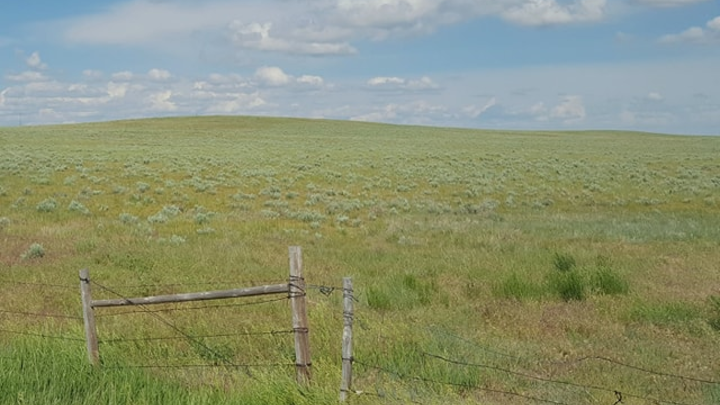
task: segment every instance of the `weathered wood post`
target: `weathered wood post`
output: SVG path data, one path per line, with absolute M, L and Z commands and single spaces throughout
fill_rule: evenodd
M 92 305 L 91 291 L 90 287 L 89 270 L 83 269 L 79 271 L 81 293 L 81 297 L 83 312 L 84 325 L 89 362 L 96 367 L 99 363 L 99 351 L 96 327 Z
M 342 339 L 342 376 L 340 390 L 340 402 L 345 402 L 352 383 L 352 364 L 353 360 L 352 351 L 352 337 L 353 333 L 352 329 L 354 313 L 353 312 L 353 299 L 354 301 L 352 278 L 346 276 L 343 280 L 343 315 L 344 323 Z
M 289 287 L 289 294 L 291 303 L 293 328 L 295 339 L 296 364 L 297 382 L 304 385 L 308 384 L 311 379 L 311 366 L 308 323 L 307 318 L 305 282 L 303 277 L 302 254 L 300 246 L 289 246 L 289 253 L 290 270 Z

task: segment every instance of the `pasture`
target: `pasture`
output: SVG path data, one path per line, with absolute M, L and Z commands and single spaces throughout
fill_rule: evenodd
M 334 289 L 344 276 L 353 276 L 356 298 L 355 375 L 349 403 L 613 404 L 621 392 L 625 403 L 720 403 L 720 137 L 694 137 L 616 132 L 503 132 L 277 118 L 235 117 L 188 117 L 40 127 L 0 128 L 0 370 L 0 403 L 115 404 L 308 404 L 337 403 L 341 361 L 342 293 Z M 77 270 L 90 269 L 96 298 L 115 298 L 242 287 L 286 281 L 290 245 L 303 247 L 306 282 L 317 287 L 307 291 L 314 380 L 308 388 L 295 386 L 290 313 L 286 302 L 234 301 L 198 309 L 175 305 L 122 314 L 122 309 L 97 312 L 103 366 L 93 370 L 86 362 Z

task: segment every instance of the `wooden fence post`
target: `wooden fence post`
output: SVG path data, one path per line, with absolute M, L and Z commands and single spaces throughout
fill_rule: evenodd
M 308 323 L 307 318 L 305 282 L 303 277 L 302 258 L 301 247 L 292 245 L 289 249 L 290 275 L 289 282 L 289 291 L 292 313 L 292 320 L 295 339 L 296 365 L 297 381 L 299 384 L 306 385 L 310 382 L 311 376 L 311 366 Z
M 84 326 L 86 338 L 86 343 L 90 365 L 97 366 L 99 363 L 99 351 L 96 327 L 92 305 L 90 285 L 89 272 L 86 268 L 79 271 L 81 293 L 81 297 L 83 312 Z
M 352 383 L 352 364 L 353 360 L 352 353 L 352 341 L 353 329 L 352 331 L 354 313 L 353 312 L 353 299 L 354 301 L 352 278 L 346 276 L 343 280 L 343 315 L 344 323 L 342 341 L 342 376 L 340 390 L 340 402 L 345 402 Z

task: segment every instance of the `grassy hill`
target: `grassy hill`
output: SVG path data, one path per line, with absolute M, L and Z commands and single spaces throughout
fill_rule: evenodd
M 353 276 L 356 293 L 355 391 L 350 403 L 614 403 L 617 390 L 638 403 L 717 403 L 720 399 L 720 356 L 716 354 L 720 333 L 720 138 L 596 131 L 574 132 L 485 131 L 278 118 L 234 117 L 188 117 L 40 127 L 0 128 L 0 368 L 0 403 L 125 404 L 336 403 L 339 384 L 342 308 L 341 277 Z M 77 270 L 90 268 L 95 298 L 113 298 L 243 287 L 286 280 L 288 245 L 303 246 L 308 295 L 314 378 L 310 388 L 295 387 L 294 354 L 287 303 L 256 300 L 170 306 L 97 311 L 103 366 L 95 371 L 86 364 Z

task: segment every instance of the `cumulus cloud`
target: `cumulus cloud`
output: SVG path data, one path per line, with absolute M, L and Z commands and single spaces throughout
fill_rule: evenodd
M 574 95 L 564 96 L 564 99 L 550 111 L 550 117 L 563 120 L 564 123 L 571 123 L 583 120 L 586 116 L 586 111 L 581 97 Z
M 542 26 L 592 22 L 603 20 L 605 14 L 606 0 L 580 0 L 567 5 L 560 4 L 555 0 L 530 0 L 519 6 L 512 7 L 501 14 L 506 20 L 520 25 L 529 26 Z
M 272 22 L 259 23 L 255 22 L 251 23 L 244 23 L 240 21 L 235 21 L 230 24 L 231 35 L 233 42 L 237 47 L 262 51 L 269 51 L 296 54 L 302 54 L 319 56 L 326 55 L 343 55 L 356 53 L 356 49 L 345 42 L 322 42 L 307 40 L 303 40 L 299 37 L 290 35 L 275 35 Z
M 102 71 L 90 69 L 85 69 L 87 70 L 83 70 L 82 74 L 85 78 L 89 79 L 94 80 L 102 79 L 103 75 Z
M 206 109 L 206 113 L 219 114 L 234 114 L 248 111 L 267 104 L 265 100 L 262 99 L 258 92 L 248 93 L 249 94 L 244 93 L 230 94 L 224 96 L 228 98 L 227 99 L 216 102 Z
M 5 76 L 6 80 L 17 82 L 36 82 L 49 80 L 49 78 L 43 74 L 39 72 L 35 71 L 26 71 L 19 74 L 14 75 L 10 74 Z
M 27 58 L 26 57 L 26 62 L 27 66 L 33 69 L 38 69 L 42 70 L 47 68 L 47 64 L 43 63 L 40 57 L 39 52 L 35 51 Z
M 353 114 L 349 119 L 355 121 L 381 122 L 405 124 L 411 124 L 426 125 L 437 120 L 445 120 L 455 116 L 449 110 L 447 106 L 428 102 L 424 100 L 418 100 L 402 103 L 392 103 L 373 108 L 368 112 Z
M 275 87 L 279 87 L 284 86 L 295 89 L 300 90 L 316 89 L 325 87 L 325 82 L 322 77 L 313 75 L 303 75 L 296 77 L 285 73 L 281 68 L 272 66 L 265 66 L 257 69 L 254 75 L 254 77 L 257 83 L 264 86 Z
M 118 81 L 129 81 L 133 80 L 134 76 L 133 72 L 127 71 L 120 71 L 122 72 L 117 72 L 112 74 L 112 79 Z
M 147 99 L 149 103 L 152 110 L 162 112 L 169 112 L 176 111 L 178 108 L 176 104 L 169 99 L 172 97 L 172 91 L 167 90 L 160 92 L 154 93 L 149 95 Z
M 310 86 L 317 87 L 322 87 L 324 84 L 324 80 L 323 78 L 319 76 L 309 75 L 303 75 L 297 78 L 297 83 Z
M 114 99 L 119 99 L 124 98 L 127 93 L 129 87 L 129 83 L 116 83 L 111 81 L 107 85 L 107 94 L 109 98 Z
M 261 83 L 272 86 L 280 86 L 285 85 L 291 82 L 291 76 L 287 75 L 281 68 L 277 67 L 261 67 L 256 70 L 255 76 Z
M 228 0 L 182 1 L 133 0 L 117 3 L 98 12 L 47 25 L 69 43 L 78 44 L 150 47 L 161 52 L 195 52 L 204 47 L 208 38 L 223 39 L 228 41 L 212 41 L 221 46 L 229 45 L 246 52 L 268 52 L 315 56 L 349 55 L 359 52 L 354 43 L 366 40 L 382 41 L 391 38 L 426 35 L 446 26 L 486 17 L 499 16 L 512 23 L 528 26 L 559 25 L 598 21 L 605 17 L 606 0 L 329 0 L 304 2 L 277 0 L 232 1 Z
M 432 90 L 438 89 L 439 87 L 431 78 L 424 76 L 417 80 L 413 80 L 397 77 L 390 77 L 381 76 L 377 77 L 373 77 L 367 81 L 368 88 L 374 89 L 387 90 L 419 91 Z
M 163 81 L 168 79 L 172 77 L 169 71 L 160 69 L 155 69 L 155 68 L 148 71 L 148 77 L 153 80 L 159 81 Z
M 706 23 L 705 27 L 691 27 L 680 33 L 676 34 L 669 34 L 660 38 L 660 43 L 671 44 L 685 43 L 706 44 L 720 42 L 720 16 L 718 16 Z

